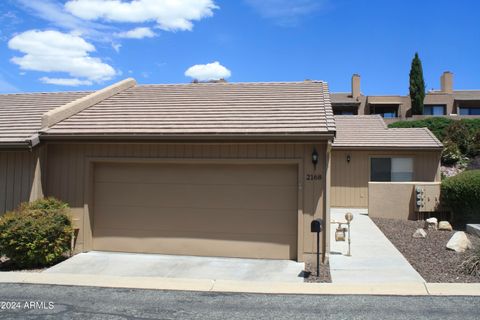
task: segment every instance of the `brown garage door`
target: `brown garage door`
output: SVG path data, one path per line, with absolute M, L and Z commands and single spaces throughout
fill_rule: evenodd
M 94 188 L 94 198 L 93 245 L 95 250 L 214 256 L 285 259 L 295 259 L 297 250 L 297 170 L 295 165 L 257 164 L 150 164 L 99 163 L 95 165 Z

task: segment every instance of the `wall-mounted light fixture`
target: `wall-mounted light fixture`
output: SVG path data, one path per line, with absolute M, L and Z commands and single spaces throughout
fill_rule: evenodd
M 319 157 L 318 153 L 316 149 L 313 149 L 312 156 L 312 163 L 314 166 L 314 168 L 315 170 L 318 163 Z
M 350 163 L 351 159 L 351 157 L 349 153 L 346 157 L 347 162 Z

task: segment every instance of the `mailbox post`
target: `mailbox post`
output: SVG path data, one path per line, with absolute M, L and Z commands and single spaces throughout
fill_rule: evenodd
M 312 233 L 316 233 L 317 239 L 317 253 L 316 251 L 317 259 L 317 270 L 316 268 L 317 273 L 317 277 L 319 277 L 319 273 L 320 255 L 320 236 L 322 221 L 321 219 L 316 219 L 311 222 L 311 231 Z

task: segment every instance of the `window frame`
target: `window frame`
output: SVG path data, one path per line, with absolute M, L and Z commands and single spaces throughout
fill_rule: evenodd
M 423 115 L 434 116 L 441 116 L 446 115 L 446 104 L 425 104 L 424 106 L 424 110 Z M 435 107 L 441 107 L 443 110 L 441 115 L 435 115 L 433 111 Z M 425 111 L 425 107 L 427 107 L 431 108 L 432 113 L 426 114 Z
M 371 182 L 410 182 L 415 181 L 416 177 L 415 165 L 416 163 L 416 158 L 414 154 L 391 155 L 381 154 L 377 155 L 373 154 L 372 154 L 368 156 L 368 181 Z M 372 158 L 407 158 L 412 159 L 412 180 L 410 181 L 391 181 L 391 177 L 390 176 L 390 181 L 374 181 L 370 178 L 372 178 Z

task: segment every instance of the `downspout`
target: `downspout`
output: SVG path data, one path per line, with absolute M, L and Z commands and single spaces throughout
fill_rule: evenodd
M 325 185 L 324 188 L 325 192 L 324 207 L 325 217 L 324 226 L 325 230 L 323 234 L 324 234 L 324 244 L 323 253 L 324 251 L 323 258 L 323 263 L 327 263 L 329 259 L 330 249 L 330 198 L 331 176 L 331 160 L 332 140 L 329 140 L 326 147 L 325 172 L 325 177 L 324 181 Z

